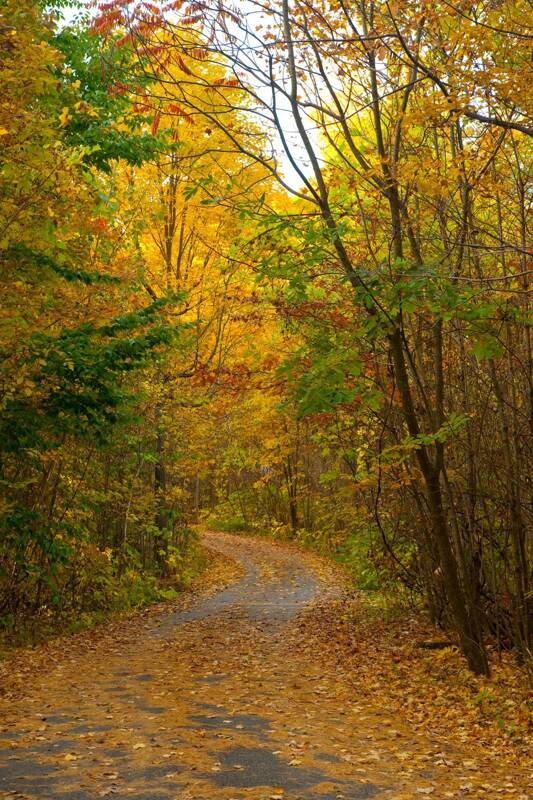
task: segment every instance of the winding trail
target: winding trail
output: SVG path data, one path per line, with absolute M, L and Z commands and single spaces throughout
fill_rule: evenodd
M 463 797 L 499 798 L 506 795 L 504 774 L 492 776 L 502 788 L 464 789 L 464 770 L 449 769 L 455 758 L 453 750 L 421 736 L 383 710 L 358 700 L 332 655 L 316 653 L 305 632 L 313 622 L 313 609 L 343 591 L 330 570 L 311 556 L 261 540 L 207 532 L 204 542 L 211 550 L 239 560 L 243 577 L 210 597 L 196 598 L 189 607 L 160 607 L 95 635 L 86 647 L 70 646 L 68 637 L 52 652 L 56 660 L 44 668 L 20 696 L 0 702 L 0 797 L 57 800 L 92 800 L 103 796 L 137 800 L 319 800 L 400 799 Z M 307 625 L 298 624 L 303 612 Z

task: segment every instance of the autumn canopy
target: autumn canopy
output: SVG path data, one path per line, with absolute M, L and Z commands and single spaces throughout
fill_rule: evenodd
M 0 11 L 0 315 L 0 626 L 11 633 L 31 617 L 52 625 L 60 617 L 91 622 L 95 615 L 175 595 L 202 567 L 197 525 L 274 533 L 343 560 L 359 589 L 393 593 L 414 604 L 456 641 L 472 672 L 487 675 L 492 654 L 508 650 L 530 667 L 533 638 L 533 360 L 531 262 L 533 28 L 528 0 L 467 2 L 463 0 L 266 0 L 151 3 L 114 0 L 83 8 L 21 0 L 5 0 Z

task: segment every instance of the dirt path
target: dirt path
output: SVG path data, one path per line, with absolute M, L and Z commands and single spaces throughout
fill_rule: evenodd
M 313 623 L 313 608 L 340 591 L 328 568 L 312 557 L 267 542 L 221 534 L 205 534 L 207 547 L 240 560 L 245 574 L 237 583 L 184 609 L 151 612 L 92 638 L 90 648 L 69 647 L 69 639 L 63 640 L 63 647 L 50 650 L 57 658 L 32 679 L 20 697 L 0 703 L 0 797 L 81 800 L 113 796 L 135 800 L 241 800 L 326 800 L 370 798 L 397 800 L 424 797 L 528 798 L 521 776 L 508 774 L 504 765 L 481 764 L 479 754 L 464 753 L 415 733 L 384 709 L 362 703 L 330 654 L 317 652 L 305 633 Z M 477 770 L 486 769 L 486 783 L 472 782 L 469 764 L 474 756 Z M 305 609 L 306 625 L 297 624 L 298 614 Z

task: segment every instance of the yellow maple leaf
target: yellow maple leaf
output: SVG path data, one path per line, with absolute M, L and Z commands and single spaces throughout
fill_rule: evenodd
M 63 107 L 59 119 L 60 127 L 64 127 L 69 123 L 71 118 L 70 116 L 70 112 L 68 107 Z

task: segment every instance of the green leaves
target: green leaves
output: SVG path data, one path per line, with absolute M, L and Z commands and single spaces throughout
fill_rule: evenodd
M 444 444 L 452 437 L 460 432 L 465 425 L 469 422 L 470 416 L 465 414 L 455 413 L 451 413 L 440 428 L 433 433 L 420 434 L 415 437 L 410 437 L 403 442 L 408 446 L 411 444 L 417 447 L 420 445 L 432 445 L 436 443 Z
M 362 371 L 362 363 L 355 350 L 347 350 L 342 347 L 341 342 L 318 333 L 311 342 L 308 348 L 303 348 L 285 362 L 280 372 L 287 380 L 300 417 L 315 413 L 331 412 L 339 405 L 351 403 L 363 389 L 358 380 Z
M 169 301 L 160 300 L 139 311 L 119 316 L 106 325 L 83 324 L 73 329 L 64 329 L 56 336 L 37 331 L 31 338 L 28 357 L 31 379 L 36 388 L 34 394 L 28 397 L 15 396 L 7 402 L 0 423 L 4 451 L 13 453 L 29 447 L 55 447 L 66 433 L 84 437 L 90 436 L 105 441 L 114 425 L 128 420 L 133 395 L 122 383 L 121 378 L 127 373 L 145 366 L 161 357 L 165 349 L 176 339 L 180 329 L 167 323 L 161 313 Z
M 66 264 L 61 264 L 45 253 L 34 250 L 22 244 L 17 244 L 10 247 L 5 254 L 5 261 L 14 261 L 19 273 L 27 272 L 32 269 L 48 270 L 69 282 L 79 281 L 87 286 L 97 284 L 120 284 L 121 282 L 118 277 L 107 274 L 76 268 Z
M 472 349 L 474 353 L 479 360 L 486 360 L 498 358 L 502 356 L 504 352 L 503 345 L 494 334 L 488 333 L 482 333 L 479 337 L 473 341 Z
M 62 82 L 64 107 L 67 111 L 64 120 L 64 139 L 70 147 L 80 149 L 84 163 L 110 174 L 113 161 L 122 160 L 132 165 L 138 166 L 155 157 L 165 136 L 162 130 L 157 138 L 145 129 L 146 116 L 134 112 L 134 99 L 136 94 L 141 94 L 150 82 L 141 65 L 128 47 L 116 47 L 82 26 L 66 26 L 55 35 L 54 44 L 64 56 L 65 66 L 58 74 Z
M 188 182 L 183 191 L 185 199 L 189 200 L 196 196 L 197 193 L 208 188 L 215 180 L 213 175 L 210 174 L 206 176 L 193 181 Z

